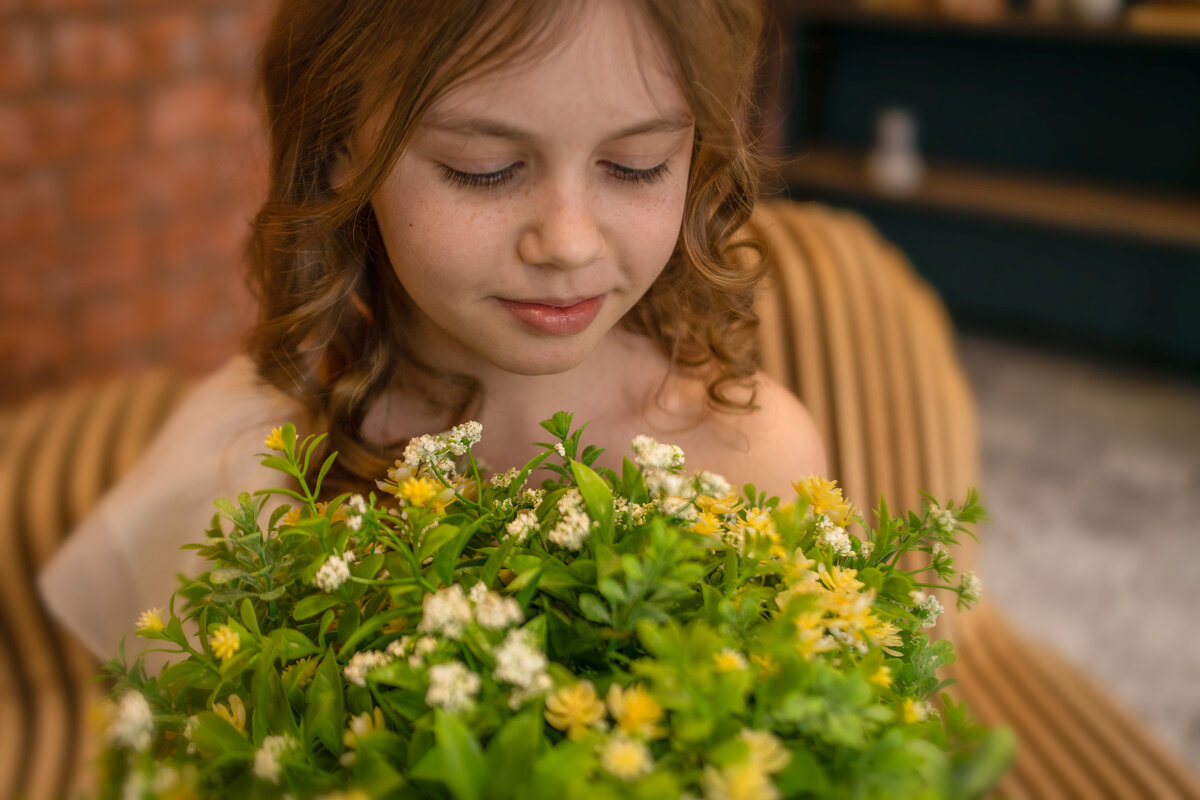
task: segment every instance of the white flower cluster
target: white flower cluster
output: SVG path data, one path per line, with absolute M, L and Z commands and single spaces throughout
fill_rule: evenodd
M 349 564 L 354 561 L 354 553 L 348 550 L 340 557 L 336 555 L 329 556 L 319 569 L 313 579 L 313 583 L 319 588 L 328 593 L 334 592 L 350 578 Z
M 347 504 L 349 508 L 346 523 L 349 528 L 354 531 L 361 530 L 364 516 L 367 511 L 366 501 L 361 494 L 353 494 Z
M 432 594 L 426 595 L 423 601 L 423 617 L 418 630 L 424 633 L 441 634 L 455 641 L 461 637 L 467 624 L 472 621 L 471 607 L 461 585 L 453 584 Z
M 255 753 L 253 768 L 254 774 L 261 779 L 278 784 L 282 771 L 281 759 L 284 754 L 298 746 L 297 740 L 289 735 L 271 735 L 264 738 L 261 746 Z
M 646 523 L 649 512 L 655 508 L 653 503 L 642 504 L 630 502 L 627 498 L 618 496 L 614 501 L 614 522 L 620 526 L 637 527 Z
M 674 470 L 682 468 L 684 464 L 684 453 L 677 445 L 661 444 L 652 438 L 644 435 L 638 435 L 631 442 L 635 462 L 644 470 Z
M 944 509 L 936 504 L 931 504 L 929 508 L 929 514 L 935 525 L 938 532 L 944 535 L 949 535 L 954 533 L 958 522 L 957 517 L 951 509 Z
M 482 581 L 474 584 L 468 596 L 475 607 L 475 619 L 481 627 L 490 630 L 502 630 L 521 623 L 525 619 L 519 603 L 514 598 L 506 598 L 494 591 L 489 591 Z
M 547 672 L 548 661 L 545 655 L 533 645 L 532 637 L 526 630 L 510 630 L 504 642 L 495 649 L 496 668 L 493 675 L 496 680 L 511 684 L 515 687 L 509 700 L 510 707 L 515 710 L 531 698 L 547 692 L 553 687 L 553 683 Z
M 108 729 L 108 736 L 115 744 L 140 752 L 148 749 L 153 740 L 154 724 L 152 711 L 147 700 L 139 691 L 127 691 L 119 700 L 115 717 Z
M 454 427 L 448 432 L 417 437 L 411 440 L 406 447 L 403 456 L 403 462 L 413 470 L 427 464 L 448 479 L 454 476 L 454 458 L 465 455 L 469 448 L 481 441 L 482 427 L 478 421 L 469 421 Z
M 592 521 L 586 510 L 582 495 L 577 487 L 573 487 L 558 499 L 557 507 L 560 517 L 554 528 L 548 533 L 548 539 L 559 546 L 572 550 L 579 550 L 590 532 Z
M 540 526 L 535 513 L 529 509 L 520 510 L 516 517 L 506 525 L 506 539 L 514 537 L 518 544 L 524 542 L 530 534 L 538 531 Z
M 519 477 L 521 469 L 514 467 L 502 473 L 497 473 L 490 478 L 490 482 L 494 487 L 502 489 L 509 488 L 513 481 Z
M 962 574 L 960 581 L 960 597 L 963 603 L 969 605 L 973 605 L 979 602 L 982 596 L 983 590 L 983 584 L 979 577 L 971 570 Z
M 910 597 L 914 605 L 913 612 L 922 627 L 931 628 L 935 626 L 944 609 L 936 596 L 927 594 L 922 591 L 911 591 Z
M 698 493 L 717 498 L 725 498 L 733 493 L 732 487 L 723 476 L 706 471 L 701 471 L 696 474 L 696 482 Z
M 505 497 L 497 505 L 497 510 L 502 514 L 507 515 L 517 509 L 536 509 L 541 503 L 545 495 L 545 491 L 541 489 L 525 489 L 515 498 Z
M 366 677 L 370 672 L 391 662 L 393 658 L 388 654 L 381 651 L 374 650 L 355 653 L 350 659 L 343 671 L 344 678 L 358 687 L 366 687 Z
M 400 639 L 390 642 L 386 649 L 387 655 L 393 658 L 402 658 L 406 656 L 410 667 L 414 669 L 418 669 L 424 666 L 426 657 L 435 651 L 438 645 L 437 640 L 429 636 L 418 637 L 414 643 L 411 636 L 404 636 Z M 410 643 L 413 649 L 409 652 Z
M 561 458 L 566 459 L 568 458 L 567 453 L 565 449 L 564 445 L 561 441 L 554 444 L 554 450 Z
M 430 683 L 426 696 L 426 703 L 431 706 L 438 706 L 452 712 L 468 710 L 472 706 L 481 686 L 480 676 L 473 672 L 464 664 L 458 661 L 452 661 L 431 666 L 429 672 Z
M 821 545 L 827 547 L 835 554 L 841 556 L 851 555 L 853 551 L 852 544 L 850 537 L 842 527 L 835 525 L 826 515 L 822 514 L 817 517 L 816 528 L 819 534 L 818 541 Z
M 675 517 L 685 522 L 694 522 L 699 518 L 692 498 L 687 497 L 676 494 L 669 494 L 659 498 L 656 502 L 658 507 L 664 514 Z
M 948 549 L 944 544 L 937 542 L 931 547 L 931 565 L 941 579 L 946 579 L 953 575 L 955 571 L 953 567 L 953 560 L 949 553 Z

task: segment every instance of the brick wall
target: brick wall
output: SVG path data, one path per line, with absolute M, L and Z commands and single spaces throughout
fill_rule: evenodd
M 265 148 L 253 86 L 255 59 L 271 0 L 0 0 L 0 404 L 87 377 L 162 364 L 192 375 L 210 369 L 234 352 L 253 313 L 242 279 L 241 248 L 263 190 Z

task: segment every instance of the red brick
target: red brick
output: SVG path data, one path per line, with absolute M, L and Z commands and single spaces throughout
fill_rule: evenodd
M 253 76 L 256 66 L 256 60 L 266 33 L 269 18 L 270 4 L 258 0 L 254 2 L 247 0 L 244 6 L 219 10 L 210 20 L 210 33 L 208 38 L 209 64 L 215 68 L 227 70 L 235 74 Z
M 139 166 L 141 190 L 147 213 L 152 219 L 159 220 L 181 213 L 195 213 L 197 208 L 205 208 L 214 200 L 214 177 L 219 165 L 227 155 L 224 150 L 212 148 L 187 147 L 168 151 L 157 151 L 145 156 Z
M 198 80 L 172 86 L 156 91 L 150 101 L 148 109 L 148 132 L 151 143 L 155 145 L 171 145 L 191 141 L 201 141 L 223 134 L 227 127 L 228 103 L 228 91 L 223 82 L 214 79 Z
M 182 10 L 162 13 L 137 23 L 136 31 L 142 74 L 149 78 L 186 74 L 195 71 L 204 64 L 206 53 L 206 29 L 201 10 Z
M 55 176 L 45 171 L 30 172 L 26 171 L 0 180 L 0 244 L 7 246 L 17 242 L 31 242 L 39 238 L 52 237 L 62 225 L 61 194 L 59 183 Z
M 77 298 L 86 298 L 96 293 L 110 292 L 116 289 L 135 290 L 147 276 L 150 243 L 145 233 L 132 225 L 126 225 L 80 237 L 69 244 L 68 251 L 72 295 Z
M 37 105 L 31 102 L 15 103 L 0 103 L 0 167 L 11 167 L 24 166 L 33 159 L 39 148 L 35 143 L 36 139 L 34 109 Z
M 123 82 L 133 78 L 137 71 L 137 56 L 129 26 L 116 21 L 70 20 L 56 25 L 50 35 L 50 49 L 54 77 L 67 85 Z
M 40 83 L 44 71 L 43 46 L 40 33 L 32 24 L 6 23 L 0 30 L 0 91 L 18 91 L 30 89 Z
M 115 93 L 96 96 L 77 95 L 30 102 L 0 109 L 0 165 L 58 162 L 74 158 L 112 153 L 129 148 L 138 137 L 138 121 L 136 108 L 128 97 Z
M 68 181 L 70 208 L 75 221 L 84 226 L 95 226 L 125 220 L 135 220 L 142 212 L 139 160 L 129 156 L 117 156 L 87 163 L 74 170 Z

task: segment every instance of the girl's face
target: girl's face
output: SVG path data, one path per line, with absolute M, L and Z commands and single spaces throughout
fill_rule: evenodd
M 474 77 L 438 98 L 372 202 L 389 258 L 415 309 L 413 318 L 402 321 L 418 355 L 433 365 L 480 376 L 492 368 L 525 375 L 555 374 L 576 366 L 592 353 L 659 275 L 674 250 L 681 227 L 693 138 L 693 121 L 680 90 L 667 70 L 664 49 L 639 9 L 625 0 L 590 2 L 563 41 L 538 60 L 503 66 Z M 370 147 L 370 124 L 354 144 Z

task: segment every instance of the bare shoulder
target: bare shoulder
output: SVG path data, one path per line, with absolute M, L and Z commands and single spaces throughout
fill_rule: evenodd
M 743 413 L 713 411 L 701 426 L 689 433 L 684 449 L 687 454 L 689 468 L 709 470 L 721 474 L 737 486 L 749 483 L 770 495 L 789 497 L 794 493 L 790 483 L 813 474 L 825 474 L 827 469 L 825 450 L 820 434 L 807 408 L 788 390 L 762 373 L 756 376 L 754 410 Z
M 754 481 L 756 487 L 773 495 L 790 496 L 792 482 L 814 474 L 826 474 L 827 464 L 824 443 L 809 411 L 795 395 L 766 375 L 759 372 L 757 376 L 756 410 L 737 419 L 748 446 L 744 457 L 746 474 L 758 477 Z

